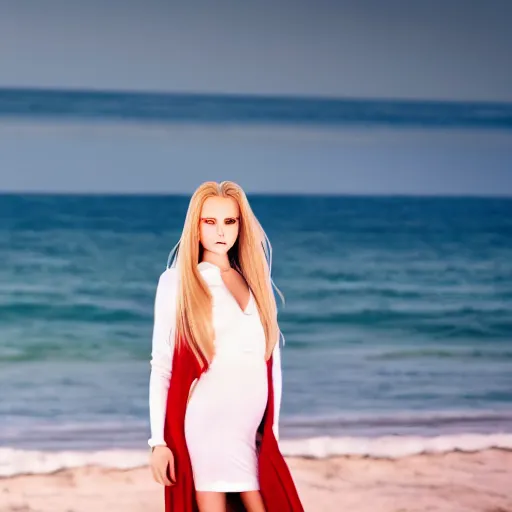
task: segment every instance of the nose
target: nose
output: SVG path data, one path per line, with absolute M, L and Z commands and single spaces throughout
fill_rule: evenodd
M 223 228 L 221 224 L 219 222 L 217 225 L 217 231 L 218 235 L 224 236 L 223 235 Z

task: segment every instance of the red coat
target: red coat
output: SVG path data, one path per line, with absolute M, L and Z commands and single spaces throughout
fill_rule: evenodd
M 194 380 L 200 376 L 203 371 L 189 348 L 183 348 L 179 351 L 176 347 L 173 358 L 173 363 L 167 403 L 164 439 L 174 455 L 176 482 L 173 486 L 164 486 L 165 500 L 165 512 L 198 512 L 191 464 L 185 440 L 184 421 L 190 387 Z M 304 510 L 288 467 L 280 451 L 272 429 L 274 410 L 272 375 L 272 356 L 267 363 L 268 387 L 268 402 L 259 431 L 262 435 L 258 458 L 260 490 L 267 512 L 303 512 Z M 235 502 L 230 503 L 233 511 L 246 510 L 236 496 L 229 495 Z

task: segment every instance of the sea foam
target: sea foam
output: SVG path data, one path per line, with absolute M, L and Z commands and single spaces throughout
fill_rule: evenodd
M 512 433 L 498 433 L 494 434 L 469 434 L 445 435 L 432 437 L 408 436 L 386 436 L 374 438 L 356 437 L 319 437 L 304 439 L 282 439 L 279 444 L 283 455 L 291 457 L 301 457 L 321 459 L 337 456 L 362 456 L 372 458 L 382 458 L 397 459 L 411 455 L 448 453 L 453 451 L 468 452 L 476 452 L 491 448 L 507 450 L 512 450 Z M 25 450 L 3 447 L 0 451 L 0 478 L 23 474 L 37 474 L 52 473 L 60 470 L 88 466 L 97 466 L 116 469 L 130 469 L 147 465 L 149 460 L 149 451 L 124 449 L 92 451 L 49 451 Z

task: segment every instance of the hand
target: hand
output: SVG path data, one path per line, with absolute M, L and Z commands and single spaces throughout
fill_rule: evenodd
M 166 446 L 156 446 L 151 454 L 150 461 L 150 465 L 153 477 L 157 483 L 168 486 L 174 485 L 176 482 L 174 457 L 172 451 Z

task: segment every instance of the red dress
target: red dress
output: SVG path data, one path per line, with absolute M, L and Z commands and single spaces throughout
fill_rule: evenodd
M 191 464 L 185 439 L 184 421 L 190 387 L 195 379 L 207 368 L 207 364 L 201 369 L 197 360 L 185 343 L 178 343 L 175 348 L 167 402 L 166 417 L 164 431 L 164 440 L 174 454 L 176 482 L 173 486 L 164 486 L 165 502 L 165 512 L 198 512 Z M 265 413 L 258 431 L 262 435 L 258 456 L 258 467 L 260 490 L 267 512 L 300 512 L 304 511 L 293 480 L 285 460 L 280 451 L 272 429 L 274 410 L 272 375 L 272 356 L 267 362 L 268 388 L 268 399 Z M 236 496 L 228 498 L 235 500 L 230 504 L 233 511 L 245 511 L 241 501 Z

